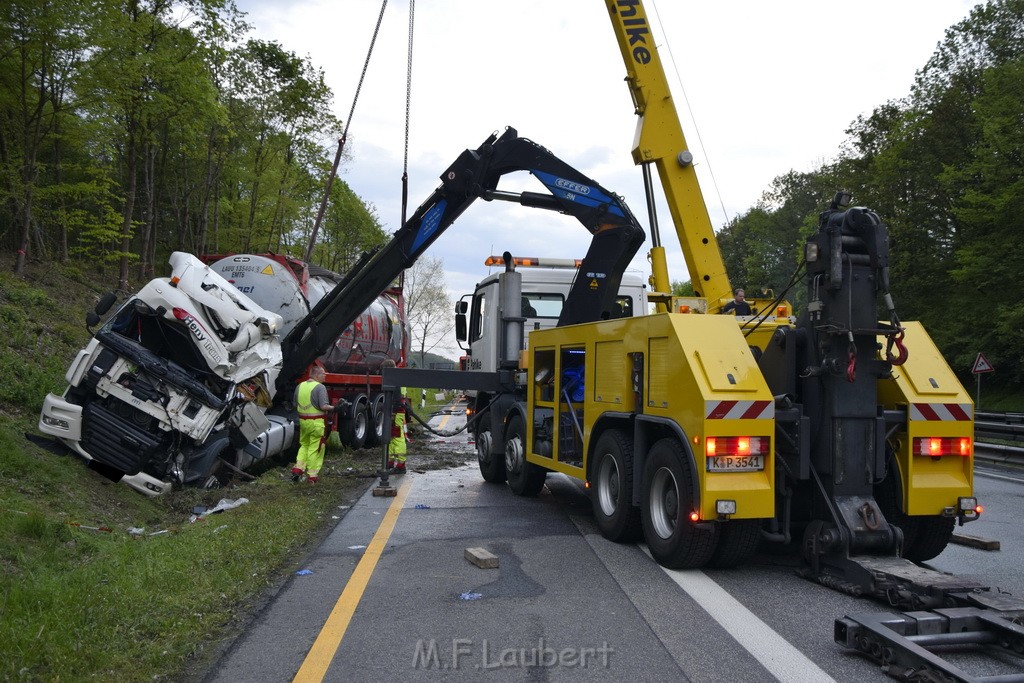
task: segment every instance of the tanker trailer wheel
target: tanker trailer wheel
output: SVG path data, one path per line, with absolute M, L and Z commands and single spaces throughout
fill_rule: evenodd
M 491 483 L 502 483 L 506 481 L 506 473 L 504 456 L 492 454 L 493 440 L 489 427 L 484 426 L 477 432 L 475 440 L 479 468 L 484 481 Z M 479 419 L 484 422 L 489 418 L 486 414 Z
M 354 449 L 358 449 L 363 448 L 366 443 L 367 436 L 370 430 L 366 402 L 360 401 L 353 405 L 351 418 L 342 419 L 342 426 L 340 432 L 340 438 L 344 444 Z
M 592 486 L 591 497 L 595 520 L 604 537 L 614 542 L 630 542 L 639 538 L 641 531 L 640 510 L 632 504 L 633 477 L 633 459 L 632 444 L 628 436 L 620 430 L 610 430 L 603 433 L 598 440 L 595 448 L 591 473 Z
M 515 495 L 524 496 L 536 496 L 543 488 L 547 472 L 543 469 L 532 463 L 527 462 L 525 451 L 525 429 L 522 418 L 517 415 L 511 419 L 508 430 L 505 445 L 505 468 L 509 486 Z
M 366 447 L 371 447 L 380 445 L 384 436 L 383 421 L 383 415 L 384 399 L 383 395 L 378 395 L 371 403 L 367 410 L 369 427 L 365 442 Z
M 704 566 L 713 556 L 717 543 L 717 525 L 711 524 L 696 526 L 690 519 L 694 488 L 690 469 L 686 463 L 687 453 L 675 438 L 664 438 L 655 443 L 649 452 L 644 469 L 641 491 L 641 514 L 644 536 L 653 557 L 659 564 L 671 568 L 694 568 Z

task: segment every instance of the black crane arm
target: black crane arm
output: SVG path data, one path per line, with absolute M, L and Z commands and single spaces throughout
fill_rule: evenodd
M 407 268 L 478 198 L 516 201 L 525 206 L 554 210 L 574 216 L 595 236 L 564 305 L 559 325 L 602 319 L 617 294 L 622 274 L 646 237 L 644 231 L 622 200 L 536 143 L 519 136 L 514 128 L 508 128 L 500 137 L 493 133 L 476 150 L 465 150 L 441 176 L 441 184 L 394 235 L 390 242 L 364 255 L 335 288 L 317 304 L 309 314 L 294 327 L 282 343 L 284 363 L 276 382 L 278 396 L 290 396 L 289 388 L 347 327 Z M 527 192 L 516 194 L 496 190 L 500 178 L 510 172 L 528 170 L 545 185 L 551 194 Z

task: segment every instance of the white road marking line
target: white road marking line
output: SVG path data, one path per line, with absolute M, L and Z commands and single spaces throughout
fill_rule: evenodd
M 809 680 L 818 683 L 835 683 L 834 679 L 755 615 L 718 584 L 700 570 L 675 570 L 661 567 L 664 572 L 677 584 L 778 680 L 784 683 L 804 683 Z M 650 556 L 650 552 L 645 544 L 640 544 L 642 550 Z

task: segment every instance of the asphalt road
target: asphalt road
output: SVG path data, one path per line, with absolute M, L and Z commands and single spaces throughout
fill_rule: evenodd
M 582 485 L 562 475 L 549 475 L 546 488 L 536 499 L 514 497 L 506 486 L 484 484 L 474 464 L 392 478 L 400 488 L 398 498 L 374 497 L 369 492 L 347 510 L 328 539 L 308 560 L 305 573 L 293 575 L 211 672 L 209 681 L 419 681 L 423 680 L 598 681 L 891 681 L 876 665 L 832 643 L 833 621 L 847 614 L 887 611 L 883 605 L 838 593 L 796 576 L 797 559 L 785 554 L 760 554 L 751 564 L 734 570 L 670 571 L 657 566 L 641 546 L 612 544 L 599 536 Z M 953 544 L 931 565 L 1024 595 L 1024 583 L 1018 570 L 1024 532 L 1016 520 L 1024 492 L 1024 477 L 1009 471 L 977 476 L 976 488 L 987 513 L 964 531 L 1001 540 L 1002 550 L 992 553 Z M 500 568 L 484 570 L 464 559 L 465 548 L 484 547 L 499 558 Z M 980 673 L 1013 673 L 1015 664 L 979 662 L 968 656 L 963 663 Z M 457 440 L 469 460 L 473 455 L 463 435 Z

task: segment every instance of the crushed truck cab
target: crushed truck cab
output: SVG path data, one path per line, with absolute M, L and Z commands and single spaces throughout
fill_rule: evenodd
M 176 252 L 171 256 L 172 276 L 153 280 L 125 302 L 78 354 L 66 375 L 68 386 L 63 395 L 47 395 L 38 425 L 42 432 L 56 437 L 105 472 L 124 474 L 124 482 L 150 496 L 162 493 L 174 483 L 190 483 L 208 475 L 214 462 L 225 451 L 239 450 L 272 428 L 264 413 L 282 360 L 278 333 L 281 317 L 260 307 L 192 255 Z

